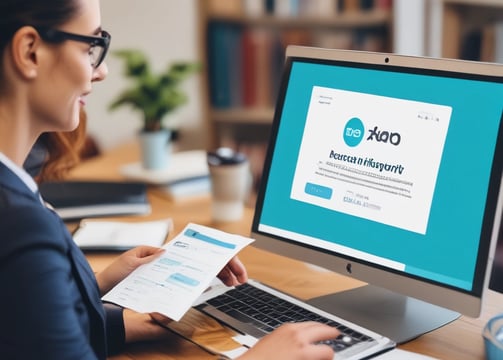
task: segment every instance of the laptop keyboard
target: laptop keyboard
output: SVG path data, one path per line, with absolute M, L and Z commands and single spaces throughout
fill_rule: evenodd
M 322 316 L 302 307 L 256 287 L 247 283 L 238 286 L 230 290 L 223 294 L 206 301 L 206 303 L 212 306 L 221 312 L 236 320 L 240 323 L 251 325 L 258 330 L 259 333 L 251 334 L 257 337 L 263 336 L 271 332 L 282 324 L 290 322 L 315 321 L 323 323 L 337 328 L 341 333 L 337 338 L 322 342 L 329 345 L 337 352 L 344 350 L 358 343 L 374 341 L 374 339 L 339 323 L 333 320 Z M 204 305 L 197 307 L 202 311 L 207 312 Z M 228 324 L 234 328 L 233 324 Z

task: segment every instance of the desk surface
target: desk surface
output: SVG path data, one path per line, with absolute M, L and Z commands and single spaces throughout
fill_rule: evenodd
M 240 253 L 240 257 L 247 267 L 249 276 L 300 298 L 306 299 L 363 285 L 363 283 L 347 277 L 330 272 L 319 271 L 303 263 L 254 248 L 249 246 Z M 441 359 L 485 359 L 481 333 L 484 325 L 491 316 L 503 311 L 503 295 L 489 290 L 481 317 L 474 319 L 463 316 L 452 323 L 400 346 L 400 348 L 432 356 Z M 210 197 L 206 196 L 174 202 L 155 191 L 149 191 L 149 198 L 153 211 L 149 216 L 127 217 L 131 221 L 141 221 L 171 217 L 174 222 L 174 234 L 180 231 L 190 222 L 218 228 L 228 232 L 249 235 L 254 209 L 247 208 L 242 220 L 231 223 L 214 223 L 210 216 Z M 112 357 L 113 360 L 138 359 L 211 359 L 216 358 L 197 346 L 173 334 L 168 340 L 129 345 L 123 354 Z M 108 152 L 104 155 L 83 163 L 72 172 L 72 178 L 87 179 L 116 180 L 123 179 L 118 170 L 121 164 L 138 161 L 136 144 L 129 144 Z M 115 254 L 87 254 L 93 270 L 99 271 L 114 259 Z

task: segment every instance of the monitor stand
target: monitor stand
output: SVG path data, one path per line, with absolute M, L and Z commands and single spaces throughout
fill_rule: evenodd
M 409 341 L 423 334 L 450 323 L 459 317 L 459 313 L 378 287 L 370 285 L 366 285 L 361 287 L 341 292 L 318 297 L 307 301 L 309 304 L 385 336 L 399 344 Z

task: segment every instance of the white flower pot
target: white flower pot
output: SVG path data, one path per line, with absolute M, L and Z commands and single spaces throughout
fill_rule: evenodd
M 168 166 L 170 149 L 169 143 L 171 135 L 171 131 L 166 129 L 152 132 L 140 132 L 139 136 L 141 153 L 141 160 L 143 168 L 150 170 L 155 170 L 164 169 Z

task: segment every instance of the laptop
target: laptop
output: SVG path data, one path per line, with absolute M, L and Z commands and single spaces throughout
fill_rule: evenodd
M 288 46 L 280 90 L 252 228 L 252 236 L 257 240 L 254 245 L 353 276 L 368 283 L 413 296 L 415 291 L 433 292 L 432 305 L 449 306 L 434 302 L 450 301 L 449 296 L 439 296 L 446 288 L 453 299 L 467 295 L 480 297 L 487 260 L 489 241 L 479 241 L 480 233 L 492 224 L 481 223 L 495 214 L 495 200 L 485 201 L 496 194 L 492 165 L 501 115 L 501 103 L 496 94 L 488 94 L 493 105 L 487 126 L 490 136 L 477 135 L 487 159 L 476 159 L 478 181 L 461 183 L 474 188 L 461 188 L 465 201 L 472 201 L 471 213 L 460 214 L 462 204 L 445 212 L 446 200 L 458 201 L 450 180 L 466 166 L 462 153 L 468 145 L 460 147 L 475 132 L 448 126 L 452 111 L 469 111 L 470 120 L 476 115 L 474 106 L 451 106 L 431 86 L 431 78 L 447 79 L 456 105 L 471 100 L 455 95 L 457 83 L 455 74 L 477 81 L 477 77 L 465 72 L 464 61 L 414 58 L 400 55 L 294 46 Z M 337 312 L 295 298 L 252 279 L 246 284 L 240 285 L 195 307 L 240 332 L 258 340 L 284 323 L 311 320 L 322 322 L 338 328 L 342 335 L 327 342 L 336 352 L 334 359 L 366 359 L 395 348 L 398 340 Z M 427 243 L 431 245 L 463 219 L 470 223 L 473 233 L 472 251 L 445 261 L 445 248 L 429 246 L 416 253 L 403 244 Z M 431 69 L 423 68 L 417 64 L 427 64 Z M 404 287 L 414 288 L 411 295 Z M 457 270 L 469 263 L 471 267 Z M 501 163 L 496 170 L 501 175 Z M 487 193 L 489 179 L 491 194 Z M 464 231 L 460 225 L 455 231 Z M 463 238 L 463 233 L 454 238 Z
M 369 358 L 395 348 L 396 343 L 384 336 L 310 305 L 298 299 L 250 278 L 247 283 L 237 286 L 194 307 L 247 337 L 245 346 L 252 346 L 261 338 L 270 333 L 283 324 L 293 322 L 314 321 L 323 323 L 338 329 L 341 334 L 336 338 L 324 342 L 335 350 L 335 359 L 352 360 Z

